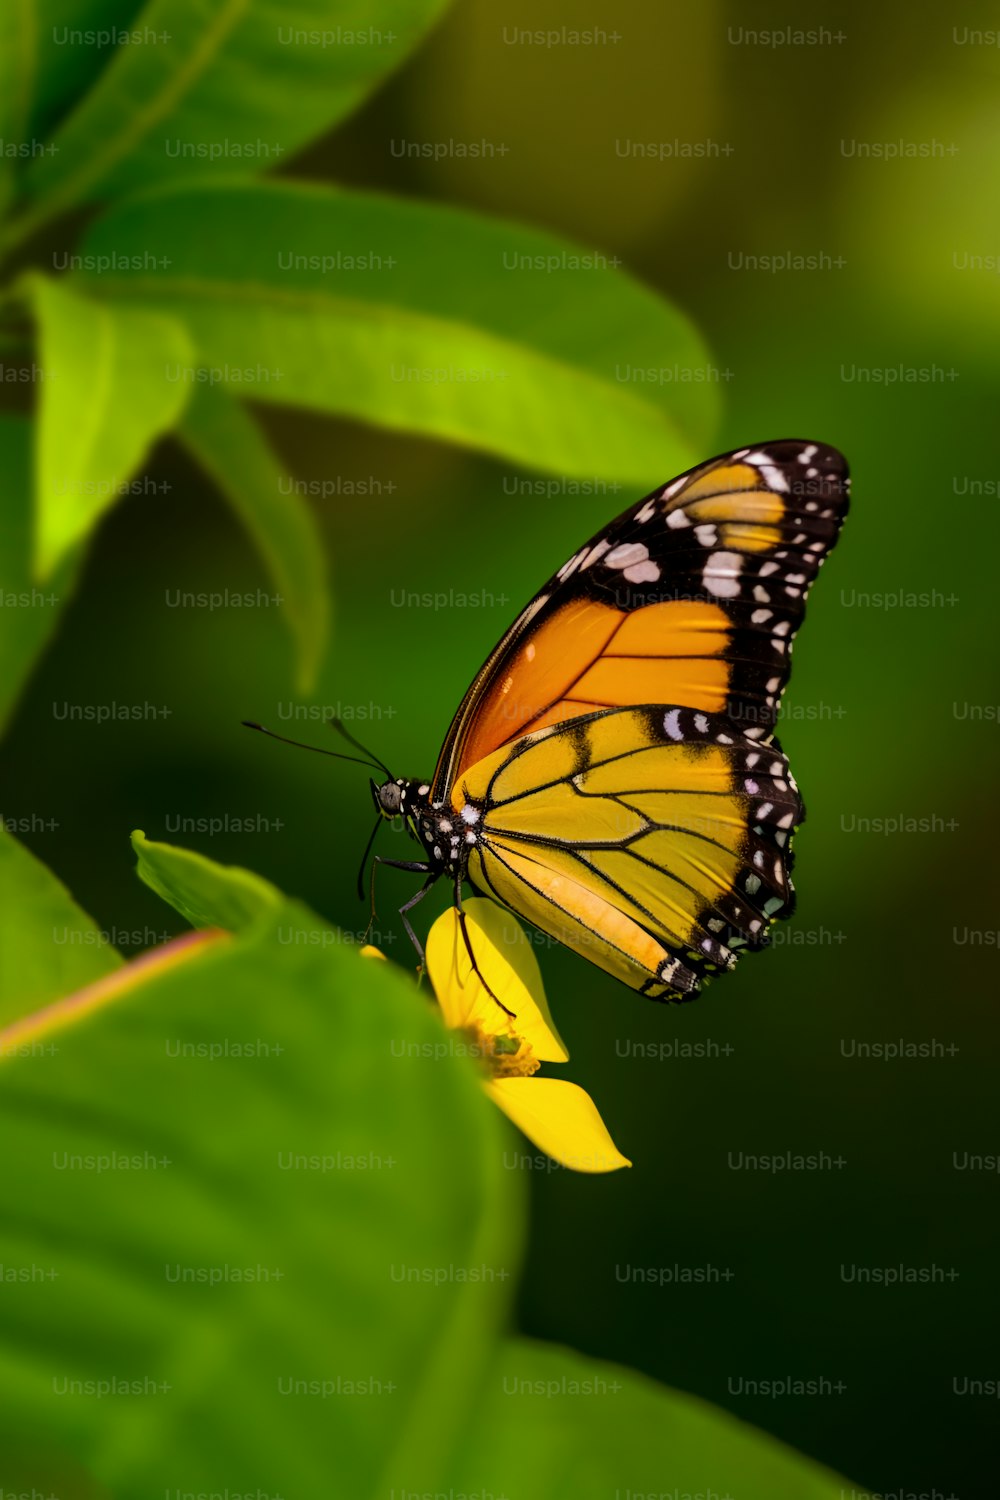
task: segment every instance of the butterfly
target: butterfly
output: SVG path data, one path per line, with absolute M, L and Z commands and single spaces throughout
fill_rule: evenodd
M 842 454 L 818 442 L 783 440 L 735 450 L 695 467 L 643 498 L 577 550 L 522 611 L 480 669 L 456 711 L 430 780 L 391 778 L 371 788 L 380 817 L 401 818 L 424 852 L 421 860 L 380 862 L 426 875 L 424 886 L 400 909 L 408 934 L 421 950 L 407 915 L 438 879 L 450 879 L 458 912 L 466 882 L 647 997 L 663 1002 L 691 1000 L 710 977 L 733 968 L 741 951 L 763 949 L 772 923 L 793 911 L 791 840 L 805 810 L 774 729 L 808 592 L 840 531 L 848 506 L 849 474 Z

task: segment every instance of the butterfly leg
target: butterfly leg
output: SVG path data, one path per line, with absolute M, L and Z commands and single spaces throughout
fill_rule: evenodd
M 425 964 L 425 955 L 424 950 L 408 919 L 407 914 L 429 891 L 439 877 L 439 871 L 431 871 L 422 887 L 398 910 L 407 933 L 418 954 L 422 972 Z M 417 866 L 416 869 L 427 869 L 427 866 Z
M 497 997 L 479 968 L 473 950 L 469 933 L 467 927 L 466 916 L 461 903 L 461 877 L 456 875 L 454 895 L 454 903 L 458 914 L 460 929 L 473 971 L 489 995 L 506 1015 L 512 1019 L 516 1019 L 516 1014 L 507 1008 Z
M 437 872 L 433 872 L 431 866 L 425 862 L 392 860 L 376 855 L 373 860 L 370 885 L 370 919 L 365 935 L 366 941 L 370 934 L 376 918 L 375 897 L 375 882 L 377 868 L 382 865 L 415 873 L 422 873 L 430 877 L 416 895 L 399 910 L 407 932 L 418 953 L 422 966 L 424 958 L 423 950 L 405 914 L 414 905 L 424 896 L 437 877 Z

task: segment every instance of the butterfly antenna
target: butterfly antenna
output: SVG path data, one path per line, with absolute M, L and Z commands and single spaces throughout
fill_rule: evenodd
M 244 726 L 287 744 L 321 754 L 353 763 L 361 764 L 378 769 L 385 769 L 380 763 L 373 760 L 362 760 L 357 757 L 349 756 L 290 739 L 274 732 L 254 721 L 241 721 Z
M 370 763 L 383 770 L 388 777 L 392 778 L 392 774 L 388 767 L 359 741 L 347 731 L 342 720 L 336 716 L 332 715 L 327 720 L 328 724 L 354 747 L 362 752 L 368 759 Z
M 365 898 L 364 883 L 364 875 L 369 855 L 379 828 L 384 820 L 381 814 L 379 814 L 371 834 L 366 845 L 357 878 L 357 889 L 359 898 L 362 902 Z

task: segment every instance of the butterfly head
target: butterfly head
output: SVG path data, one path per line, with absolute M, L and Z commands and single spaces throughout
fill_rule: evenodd
M 405 818 L 413 815 L 419 810 L 427 805 L 427 799 L 430 788 L 429 784 L 400 778 L 390 778 L 379 785 L 373 778 L 370 783 L 374 803 L 377 810 L 384 819 L 391 820 L 401 816 Z

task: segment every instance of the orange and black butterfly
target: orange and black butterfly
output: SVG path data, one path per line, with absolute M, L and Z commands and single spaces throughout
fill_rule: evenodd
M 818 443 L 785 439 L 731 452 L 692 469 L 641 500 L 579 549 L 530 601 L 477 674 L 455 714 L 430 781 L 390 779 L 371 788 L 381 817 L 402 819 L 425 853 L 420 861 L 377 861 L 424 874 L 425 884 L 400 912 L 418 953 L 421 949 L 406 914 L 440 877 L 451 880 L 458 911 L 465 881 L 652 1000 L 691 1000 L 708 977 L 733 967 L 741 950 L 765 947 L 769 925 L 793 911 L 790 843 L 805 809 L 773 730 L 808 592 L 839 533 L 848 505 L 848 467 L 838 451 Z
M 457 710 L 430 781 L 393 779 L 373 788 L 377 808 L 387 819 L 402 815 L 425 857 L 402 865 L 428 877 L 404 913 L 442 876 L 452 880 L 458 909 L 464 881 L 648 997 L 665 1002 L 691 999 L 710 975 L 733 967 L 741 950 L 765 947 L 769 925 L 793 911 L 790 840 L 804 817 L 803 803 L 773 731 L 809 589 L 836 540 L 848 507 L 849 473 L 840 453 L 820 443 L 786 440 L 733 451 L 692 469 L 637 503 L 579 549 L 530 601 L 481 668 Z

